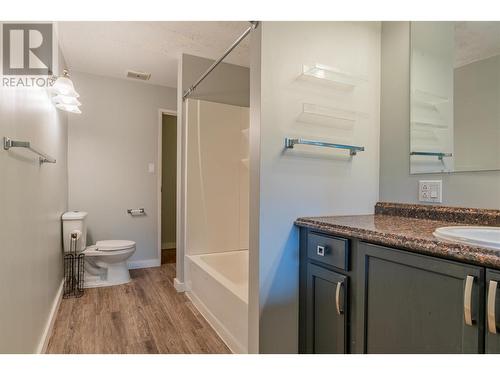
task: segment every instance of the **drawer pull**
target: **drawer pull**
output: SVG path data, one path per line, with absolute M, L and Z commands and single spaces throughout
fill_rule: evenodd
M 336 291 L 336 297 L 335 295 L 336 303 L 336 310 L 338 315 L 342 315 L 344 311 L 343 312 L 343 307 L 341 307 L 340 302 L 340 295 L 341 289 L 343 285 L 343 282 L 337 282 Z
M 466 279 L 464 295 L 464 314 L 465 324 L 471 326 L 473 325 L 472 312 L 471 303 L 472 305 L 472 291 L 474 280 L 474 276 L 468 275 L 467 275 Z
M 487 302 L 487 311 L 488 331 L 492 334 L 497 334 L 496 319 L 495 309 L 496 299 L 496 294 L 498 285 L 498 281 L 490 280 L 489 284 Z
M 320 256 L 324 256 L 325 254 L 325 246 L 318 245 L 317 248 L 317 255 Z

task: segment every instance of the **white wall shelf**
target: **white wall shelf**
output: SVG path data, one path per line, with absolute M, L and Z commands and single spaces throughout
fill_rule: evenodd
M 247 168 L 249 167 L 249 159 L 247 158 L 243 158 L 245 159 L 241 159 L 241 163 Z
M 300 78 L 312 82 L 326 84 L 335 88 L 345 90 L 351 90 L 356 86 L 368 80 L 364 77 L 341 71 L 335 68 L 320 64 L 315 64 L 313 65 L 303 65 L 303 71 Z
M 299 120 L 303 122 L 324 125 L 329 125 L 333 126 L 349 128 L 353 127 L 357 120 L 359 114 L 358 112 L 341 109 L 330 107 L 322 106 L 310 103 L 303 103 L 302 110 L 299 116 Z

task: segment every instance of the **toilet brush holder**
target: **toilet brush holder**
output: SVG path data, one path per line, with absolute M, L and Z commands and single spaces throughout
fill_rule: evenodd
M 64 287 L 63 298 L 80 297 L 84 294 L 84 253 L 76 253 L 77 234 L 72 232 L 70 243 L 70 252 L 64 255 Z

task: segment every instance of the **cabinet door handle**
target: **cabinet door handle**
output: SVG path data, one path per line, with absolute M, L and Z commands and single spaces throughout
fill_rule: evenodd
M 474 280 L 474 276 L 468 275 L 467 275 L 466 279 L 464 295 L 464 314 L 465 324 L 471 326 L 473 325 L 472 314 L 472 310 L 471 306 L 472 302 L 472 292 Z
M 496 299 L 496 294 L 498 285 L 498 281 L 490 280 L 489 283 L 487 303 L 487 311 L 488 331 L 493 334 L 497 334 L 496 319 L 495 309 Z
M 325 246 L 318 245 L 317 248 L 317 255 L 320 256 L 324 256 L 325 254 L 325 250 L 326 250 Z
M 341 307 L 340 300 L 340 295 L 341 289 L 343 285 L 343 282 L 337 282 L 336 291 L 336 297 L 335 295 L 336 303 L 336 310 L 338 315 L 344 314 L 343 313 L 343 307 Z

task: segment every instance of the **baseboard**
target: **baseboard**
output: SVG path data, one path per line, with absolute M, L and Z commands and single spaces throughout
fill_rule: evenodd
M 174 278 L 174 287 L 176 290 L 176 291 L 180 293 L 185 291 L 185 285 L 182 281 L 181 283 L 177 278 Z
M 174 242 L 165 242 L 167 243 L 162 243 L 162 249 L 176 249 L 176 243 Z
M 195 294 L 190 291 L 186 291 L 186 295 L 201 314 L 231 351 L 232 353 L 239 354 L 244 354 L 248 353 L 244 349 L 233 336 L 215 316 L 209 310 L 205 305 Z
M 146 259 L 148 260 L 144 260 L 130 261 L 128 263 L 128 268 L 131 269 L 150 268 L 154 267 L 158 267 L 162 264 L 160 259 Z
M 46 324 L 40 341 L 36 353 L 41 354 L 47 353 L 46 352 L 48 345 L 53 329 L 57 315 L 58 310 L 62 300 L 64 285 L 64 278 L 59 287 L 53 302 L 48 319 Z

